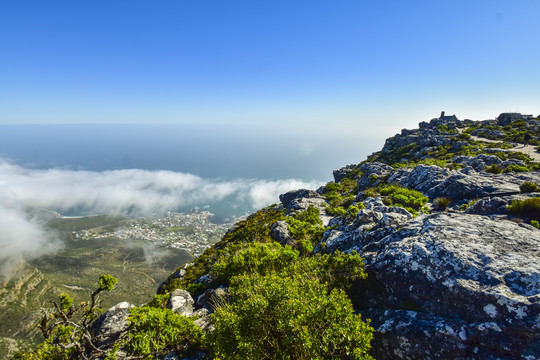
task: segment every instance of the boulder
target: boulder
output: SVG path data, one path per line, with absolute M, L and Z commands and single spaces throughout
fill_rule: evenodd
M 500 158 L 494 155 L 488 155 L 483 154 L 475 156 L 458 156 L 454 157 L 452 161 L 455 163 L 467 165 L 472 167 L 476 171 L 484 171 L 487 166 L 496 165 L 500 165 L 504 162 Z
M 344 179 L 345 177 L 351 173 L 356 169 L 358 165 L 352 164 L 333 171 L 333 173 L 334 181 L 337 183 Z
M 364 163 L 360 168 L 363 174 L 359 179 L 357 183 L 359 189 L 363 189 L 375 186 L 381 183 L 381 180 L 389 174 L 393 169 L 392 167 L 388 165 L 383 163 L 374 162 L 372 163 Z
M 91 329 L 92 334 L 95 336 L 96 342 L 99 345 L 106 343 L 113 343 L 119 336 L 128 326 L 127 318 L 130 316 L 130 309 L 134 307 L 134 305 L 127 302 L 121 302 L 110 308 L 93 322 Z
M 189 292 L 185 290 L 181 289 L 176 289 L 171 292 L 169 300 L 167 304 L 167 308 L 178 314 L 185 316 L 191 316 L 193 313 L 193 307 L 194 301 Z
M 540 230 L 528 225 L 505 220 L 492 220 L 485 216 L 457 213 L 438 213 L 418 217 L 400 225 L 399 229 L 382 238 L 365 243 L 360 251 L 365 260 L 369 279 L 358 290 L 364 300 L 361 311 L 363 317 L 371 318 L 378 334 L 373 345 L 375 358 L 394 359 L 461 358 L 495 359 L 499 358 L 532 359 L 540 352 Z
M 208 289 L 203 293 L 197 297 L 196 308 L 205 308 L 211 312 L 215 309 L 216 302 L 222 301 L 226 301 L 229 295 L 228 292 L 228 287 L 220 286 L 214 289 Z
M 296 242 L 292 237 L 288 228 L 288 225 L 286 221 L 279 221 L 275 223 L 270 227 L 270 237 L 275 241 L 279 242 L 282 246 L 288 245 L 293 246 Z
M 289 207 L 289 206 L 293 200 L 303 198 L 315 197 L 319 197 L 318 193 L 312 190 L 304 189 L 300 189 L 298 190 L 293 190 L 279 196 L 279 198 L 281 202 L 285 207 Z

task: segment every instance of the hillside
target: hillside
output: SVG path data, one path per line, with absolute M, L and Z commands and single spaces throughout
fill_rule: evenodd
M 540 334 L 538 320 L 540 307 L 540 165 L 528 146 L 540 144 L 540 119 L 519 114 L 502 114 L 495 120 L 478 121 L 464 120 L 442 114 L 440 118 L 420 123 L 418 129 L 404 130 L 387 140 L 383 148 L 361 163 L 334 170 L 334 181 L 316 190 L 299 189 L 279 196 L 281 203 L 261 210 L 235 225 L 219 242 L 188 264 L 179 268 L 159 287 L 157 296 L 146 307 L 129 310 L 131 305 L 123 303 L 109 310 L 94 323 L 91 331 L 93 341 L 91 346 L 74 335 L 65 343 L 74 342 L 88 358 L 104 358 L 106 352 L 116 352 L 118 359 L 151 356 L 170 359 L 192 358 L 299 359 L 307 358 L 448 359 L 535 359 L 540 352 Z M 44 347 L 49 352 L 65 352 L 61 346 Z M 173 329 L 182 329 L 173 336 L 168 333 Z

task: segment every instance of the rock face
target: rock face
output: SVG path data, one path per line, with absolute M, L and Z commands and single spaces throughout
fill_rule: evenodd
M 382 162 L 370 162 L 357 166 L 348 166 L 334 172 L 336 182 L 345 177 L 356 177 L 358 194 L 353 204 L 360 202 L 364 205 L 355 218 L 345 221 L 341 218 L 325 219 L 325 224 L 333 225 L 324 234 L 319 244 L 315 246 L 314 253 L 330 253 L 337 250 L 346 252 L 357 251 L 365 258 L 368 279 L 354 284 L 352 294 L 354 304 L 364 318 L 370 318 L 377 334 L 372 345 L 375 359 L 538 359 L 540 352 L 540 230 L 508 215 L 507 208 L 513 201 L 534 197 L 540 197 L 540 193 L 522 194 L 519 186 L 527 181 L 540 183 L 540 171 L 493 173 L 486 172 L 486 167 L 495 165 L 503 170 L 510 165 L 526 165 L 523 161 L 514 159 L 503 160 L 496 155 L 480 154 L 475 156 L 456 156 L 452 158 L 453 166 L 419 165 L 395 169 Z M 375 159 L 391 156 L 392 161 L 416 160 L 442 146 L 460 147 L 457 132 L 445 133 L 432 128 L 441 124 L 425 124 L 422 134 L 415 130 L 406 130 L 387 141 L 382 151 L 373 155 Z M 453 202 L 450 211 L 421 214 L 415 218 L 405 209 L 386 205 L 382 197 L 370 197 L 374 192 L 365 190 L 384 183 L 395 183 L 421 192 L 429 197 L 431 205 L 437 197 L 447 197 Z M 302 209 L 299 205 L 317 202 L 322 218 L 328 217 L 324 212 L 324 197 L 296 191 L 295 196 L 282 201 L 287 211 Z M 286 228 L 275 223 L 273 239 L 286 244 Z M 505 153 L 501 149 L 493 148 L 493 154 Z
M 373 345 L 377 358 L 405 358 L 409 359 L 434 358 L 531 358 L 540 353 L 540 231 L 529 225 L 505 221 L 494 221 L 484 216 L 441 213 L 432 215 L 424 215 L 410 221 L 395 232 L 378 241 L 367 244 L 362 248 L 372 286 L 367 291 L 363 315 L 371 318 L 375 327 L 381 334 Z
M 413 168 L 408 167 L 394 171 L 389 176 L 387 181 L 417 190 L 427 195 L 431 198 L 442 197 L 448 197 L 454 199 L 470 199 L 481 198 L 489 196 L 497 196 L 513 194 L 518 194 L 520 191 L 519 187 L 524 181 L 540 182 L 540 172 L 494 174 L 483 172 L 477 172 L 471 167 L 467 167 L 458 171 L 444 168 L 434 165 L 419 165 Z

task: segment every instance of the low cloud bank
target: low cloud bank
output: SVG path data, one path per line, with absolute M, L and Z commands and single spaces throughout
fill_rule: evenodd
M 65 213 L 77 211 L 89 214 L 106 213 L 126 213 L 136 216 L 144 216 L 160 214 L 180 208 L 191 208 L 225 200 L 233 208 L 245 208 L 247 204 L 253 210 L 278 202 L 278 195 L 291 190 L 301 188 L 315 188 L 321 184 L 314 182 L 306 182 L 292 179 L 275 181 L 240 179 L 230 181 L 215 179 L 206 179 L 191 174 L 168 171 L 150 171 L 135 169 L 119 170 L 99 172 L 57 169 L 39 170 L 22 167 L 0 158 L 0 240 L 0 269 L 3 273 L 13 266 L 13 259 L 30 259 L 57 251 L 59 244 L 45 229 L 41 220 L 33 217 L 25 208 L 43 208 Z

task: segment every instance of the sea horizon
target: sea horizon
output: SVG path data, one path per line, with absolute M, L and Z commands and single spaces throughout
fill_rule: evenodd
M 148 124 L 12 124 L 0 126 L 0 162 L 7 194 L 10 186 L 18 189 L 10 195 L 14 202 L 31 203 L 34 195 L 39 205 L 67 216 L 81 216 L 110 211 L 134 215 L 147 215 L 165 211 L 184 212 L 198 208 L 225 218 L 243 216 L 262 207 L 278 202 L 280 193 L 304 187 L 313 189 L 332 180 L 332 171 L 348 164 L 360 162 L 375 150 L 375 143 L 380 144 L 378 137 L 362 134 L 331 132 L 314 127 L 310 128 L 288 129 L 244 125 Z M 150 196 L 146 199 L 129 200 L 129 197 Z M 119 197 L 119 204 L 113 203 L 115 197 Z M 55 189 L 54 182 L 61 188 Z

